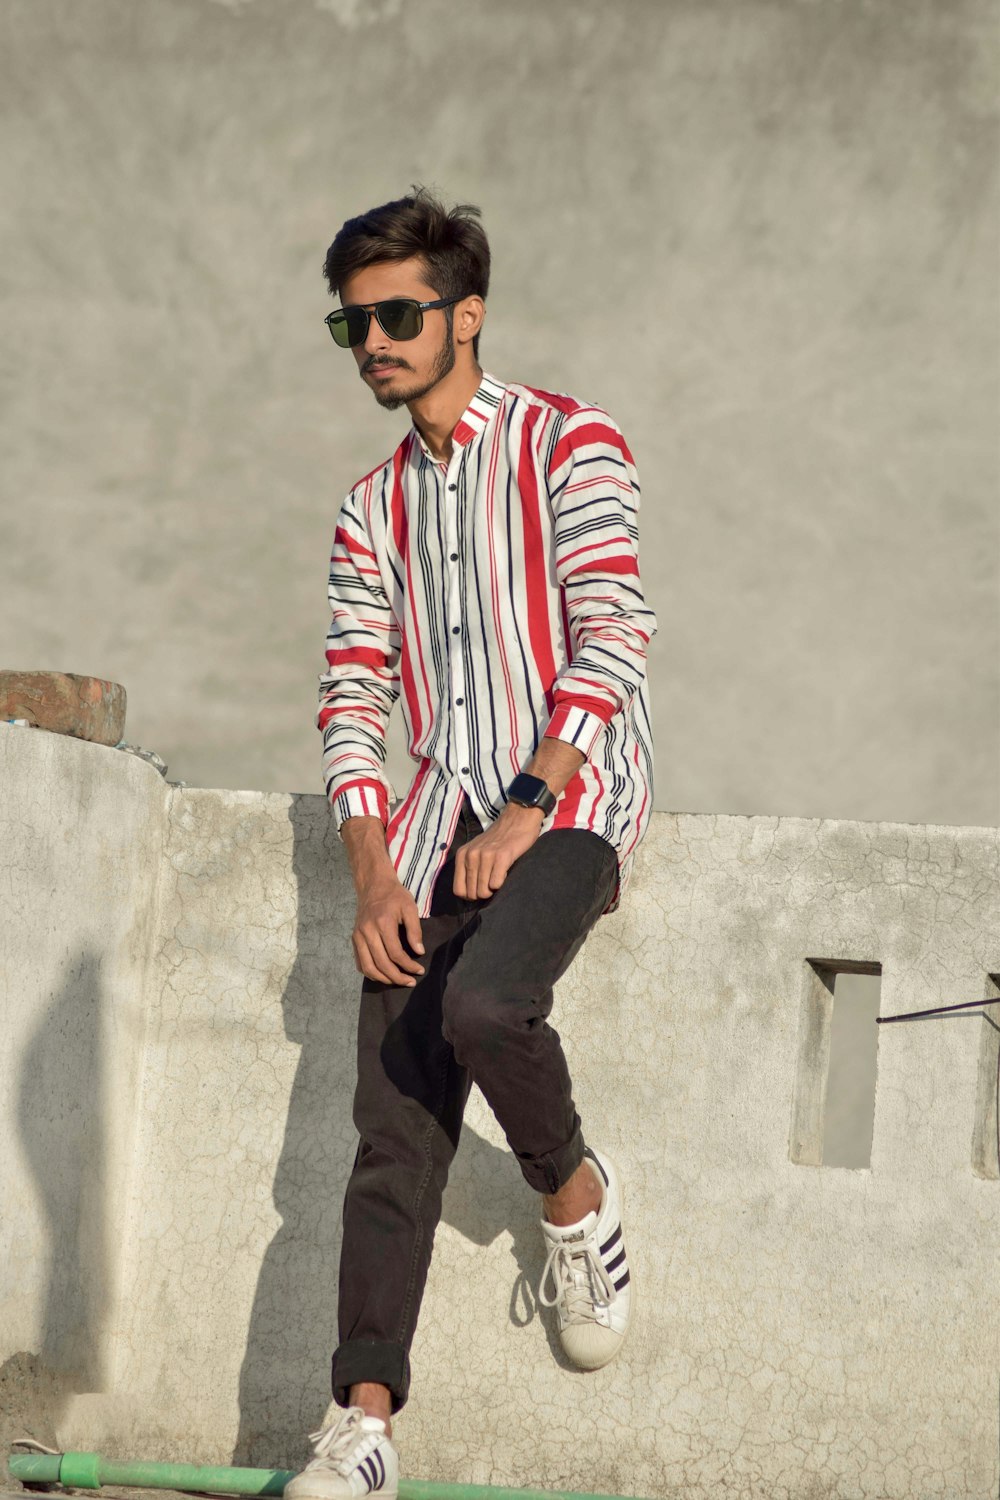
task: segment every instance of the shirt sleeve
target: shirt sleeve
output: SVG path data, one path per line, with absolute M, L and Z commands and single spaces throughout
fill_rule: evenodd
M 656 616 L 644 599 L 639 573 L 637 515 L 641 493 L 634 461 L 620 429 L 604 411 L 590 407 L 567 414 L 555 436 L 548 462 L 548 486 L 555 522 L 555 564 L 570 626 L 571 660 L 555 679 L 553 712 L 544 734 L 573 744 L 588 758 L 613 715 L 624 709 L 645 678 L 647 647 L 657 628 Z
M 333 809 L 338 831 L 349 816 L 377 815 L 385 826 L 393 790 L 384 772 L 387 722 L 399 692 L 400 633 L 384 589 L 363 508 L 352 491 L 338 515 L 330 562 L 328 594 L 332 615 L 326 641 L 327 670 L 319 676 L 319 708 L 315 719 L 323 740 L 323 773 L 327 797 Z

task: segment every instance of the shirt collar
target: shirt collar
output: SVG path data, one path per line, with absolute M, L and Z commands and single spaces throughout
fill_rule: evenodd
M 506 389 L 503 383 L 484 371 L 479 387 L 451 433 L 452 442 L 455 447 L 464 447 L 475 437 L 481 434 L 498 411 Z M 415 424 L 414 430 L 419 445 L 428 458 L 435 462 Z

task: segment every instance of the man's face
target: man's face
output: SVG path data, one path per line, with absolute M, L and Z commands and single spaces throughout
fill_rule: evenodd
M 425 395 L 455 367 L 455 349 L 447 309 L 424 310 L 422 332 L 414 339 L 396 342 L 390 339 L 372 312 L 366 340 L 352 349 L 361 377 L 370 387 L 380 405 L 391 410 Z M 408 297 L 420 302 L 437 300 L 441 294 L 423 279 L 426 273 L 419 259 L 379 263 L 355 272 L 340 288 L 341 305 L 365 305 L 371 312 L 371 304 L 393 297 Z

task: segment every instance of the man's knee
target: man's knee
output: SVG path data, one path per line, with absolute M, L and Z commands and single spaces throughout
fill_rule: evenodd
M 494 988 L 482 981 L 466 980 L 454 973 L 446 985 L 442 1002 L 442 1031 L 459 1061 L 497 1050 L 500 1046 L 505 1025 L 504 1008 Z

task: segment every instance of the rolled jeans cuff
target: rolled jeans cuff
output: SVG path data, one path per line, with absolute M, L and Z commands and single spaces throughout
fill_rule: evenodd
M 584 1156 L 584 1144 L 579 1116 L 575 1116 L 574 1131 L 568 1142 L 552 1152 L 537 1156 L 528 1156 L 515 1152 L 523 1177 L 530 1187 L 542 1194 L 554 1194 L 564 1185 L 582 1163 Z
M 404 1404 L 407 1398 L 410 1379 L 410 1367 L 407 1351 L 401 1344 L 374 1340 L 355 1339 L 342 1342 L 333 1354 L 331 1376 L 333 1397 L 341 1407 L 350 1406 L 350 1388 L 361 1383 L 375 1383 L 387 1386 L 391 1394 L 391 1410 L 394 1415 Z

